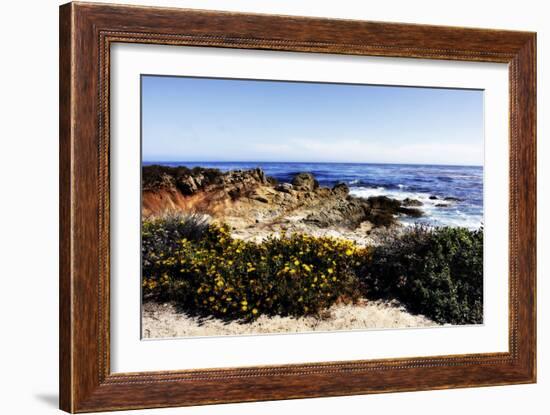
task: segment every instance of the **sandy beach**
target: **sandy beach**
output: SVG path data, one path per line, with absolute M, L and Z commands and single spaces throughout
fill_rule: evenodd
M 276 333 L 293 333 L 317 331 L 352 330 L 358 330 L 388 328 L 401 328 L 438 326 L 438 324 L 421 315 L 412 315 L 396 302 L 372 301 L 363 300 L 359 304 L 351 305 L 337 304 L 328 310 L 319 318 L 310 316 L 297 318 L 276 316 L 262 316 L 250 323 L 242 324 L 235 321 L 229 322 L 214 318 L 199 318 L 190 316 L 182 312 L 178 312 L 172 304 L 160 304 L 149 302 L 143 303 L 142 334 L 144 338 L 167 338 L 193 336 L 232 335 Z

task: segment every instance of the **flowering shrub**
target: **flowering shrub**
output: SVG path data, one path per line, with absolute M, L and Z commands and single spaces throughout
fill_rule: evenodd
M 467 229 L 446 227 L 433 229 L 417 226 L 400 236 L 372 249 L 372 258 L 367 271 L 363 274 L 365 285 L 368 289 L 367 296 L 374 297 L 396 298 L 405 305 L 410 311 L 423 314 L 437 322 L 456 324 L 478 324 L 483 322 L 483 229 L 472 231 Z
M 143 275 L 145 275 L 145 270 L 153 270 L 158 273 L 159 269 L 158 265 L 162 262 L 173 256 L 175 252 L 181 248 L 179 242 L 183 239 L 194 241 L 200 240 L 208 229 L 209 226 L 208 217 L 199 214 L 181 215 L 173 213 L 169 213 L 160 217 L 150 220 L 143 221 L 142 226 L 142 265 Z M 160 300 L 167 300 L 167 288 L 166 278 L 163 274 L 158 274 L 156 278 L 150 280 L 147 286 L 144 286 L 144 291 Z
M 224 318 L 252 320 L 262 314 L 299 316 L 317 313 L 338 301 L 353 301 L 359 297 L 359 282 L 355 272 L 364 267 L 369 255 L 367 249 L 357 247 L 353 242 L 325 237 L 318 238 L 302 234 L 283 235 L 279 238 L 270 238 L 259 244 L 233 239 L 226 225 L 210 224 L 202 233 L 201 237 L 194 240 L 184 237 L 158 244 L 151 242 L 177 233 L 167 233 L 162 221 L 144 222 L 143 243 L 143 297 L 174 301 L 187 311 Z
M 229 319 L 253 320 L 262 314 L 300 316 L 317 314 L 339 301 L 353 302 L 360 297 L 397 299 L 413 313 L 421 313 L 439 323 L 466 324 L 482 323 L 483 318 L 483 230 L 473 231 L 462 228 L 435 228 L 415 227 L 372 248 L 360 248 L 351 241 L 327 237 L 315 237 L 302 234 L 283 235 L 279 238 L 272 237 L 258 244 L 232 238 L 227 226 L 208 223 L 203 217 L 195 216 L 180 217 L 168 216 L 163 218 L 144 221 L 142 237 L 143 298 L 161 301 L 173 301 L 187 312 Z

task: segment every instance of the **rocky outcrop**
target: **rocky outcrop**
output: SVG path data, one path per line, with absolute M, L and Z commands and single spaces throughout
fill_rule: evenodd
M 297 173 L 290 183 L 278 183 L 272 178 L 267 177 L 262 169 L 223 171 L 214 169 L 150 166 L 143 167 L 142 215 L 147 216 L 158 215 L 168 211 L 179 211 L 205 213 L 232 226 L 237 234 L 248 235 L 266 235 L 283 230 L 319 234 L 365 233 L 377 227 L 390 227 L 396 224 L 399 216 L 419 217 L 422 213 L 414 202 L 403 202 L 383 196 L 371 197 L 367 199 L 352 196 L 346 183 L 339 183 L 331 188 L 321 186 L 311 173 Z
M 328 201 L 318 208 L 313 209 L 303 220 L 305 223 L 312 224 L 321 228 L 327 228 L 336 225 L 350 229 L 353 229 L 357 227 L 368 218 L 368 204 L 362 200 L 353 198 L 351 199 L 341 198 L 336 193 L 334 199 Z
M 311 173 L 299 173 L 294 176 L 291 183 L 296 190 L 309 191 L 313 191 L 319 187 L 319 183 Z
M 333 185 L 332 191 L 334 194 L 343 198 L 347 197 L 349 193 L 349 187 L 344 183 L 339 183 L 334 186 Z
M 276 190 L 286 193 L 288 193 L 290 194 L 293 189 L 293 188 L 292 184 L 288 183 L 281 183 L 276 186 Z
M 405 198 L 402 203 L 403 206 L 412 207 L 416 207 L 423 206 L 423 203 L 420 201 L 416 199 L 409 198 Z

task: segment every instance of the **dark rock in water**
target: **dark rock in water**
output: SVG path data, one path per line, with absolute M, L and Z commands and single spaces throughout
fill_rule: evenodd
M 422 202 L 416 199 L 407 198 L 403 200 L 402 205 L 405 206 L 411 207 L 412 206 L 422 206 L 423 204 Z
M 343 197 L 341 198 L 345 198 L 348 196 L 349 192 L 349 187 L 344 183 L 338 183 L 332 188 L 332 192 L 337 195 Z
M 278 191 L 286 193 L 290 193 L 293 187 L 290 183 L 280 183 L 274 188 Z
M 436 197 L 438 196 L 432 195 L 428 198 L 431 200 L 437 200 L 440 198 Z
M 444 200 L 447 201 L 457 202 L 462 200 L 462 199 L 454 197 L 445 197 Z
M 311 173 L 297 173 L 292 180 L 292 184 L 297 190 L 310 191 L 317 189 L 319 187 L 319 183 Z
M 404 207 L 400 207 L 398 210 L 398 212 L 406 215 L 412 217 L 419 217 L 423 216 L 423 211 L 419 209 L 415 208 Z
M 422 210 L 410 207 L 404 207 L 401 201 L 384 196 L 375 196 L 367 198 L 367 202 L 370 207 L 369 214 L 368 212 L 369 219 L 373 224 L 381 226 L 389 226 L 396 223 L 395 215 L 402 214 L 413 217 L 419 217 L 423 215 Z
M 371 196 L 367 200 L 371 208 L 376 209 L 382 209 L 387 210 L 392 212 L 396 212 L 401 206 L 401 202 L 398 200 L 390 198 L 386 196 Z
M 451 206 L 449 205 L 451 204 L 439 203 L 434 206 L 436 207 L 441 207 L 443 208 Z

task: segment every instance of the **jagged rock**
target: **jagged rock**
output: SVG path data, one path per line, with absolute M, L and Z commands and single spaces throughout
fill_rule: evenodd
M 286 193 L 290 193 L 293 188 L 292 184 L 288 183 L 281 183 L 277 185 L 275 189 L 278 191 Z
M 390 198 L 386 196 L 374 196 L 368 198 L 367 201 L 370 207 L 369 216 L 372 223 L 382 226 L 388 226 L 393 225 L 396 221 L 396 216 L 400 214 L 413 217 L 419 217 L 423 215 L 423 213 L 420 209 L 407 207 L 403 206 L 399 200 Z
M 412 217 L 416 217 L 415 218 L 423 216 L 423 214 L 422 210 L 416 208 L 400 207 L 398 210 L 399 213 Z
M 173 188 L 175 185 L 175 179 L 171 176 L 166 174 L 162 174 L 160 178 L 159 185 L 159 187 L 169 188 Z
M 292 180 L 292 184 L 295 189 L 300 190 L 309 191 L 317 189 L 319 187 L 319 183 L 311 173 L 297 173 Z
M 268 182 L 267 178 L 265 175 L 264 171 L 260 168 L 257 168 L 253 170 L 254 174 L 257 178 L 262 184 L 267 184 Z
M 191 195 L 198 191 L 202 184 L 204 178 L 201 174 L 196 176 L 188 176 L 182 177 L 178 179 L 176 185 L 179 190 L 185 195 Z
M 238 187 L 235 187 L 227 190 L 227 193 L 233 201 L 237 200 L 238 199 L 242 196 L 242 189 Z
M 250 198 L 252 199 L 263 203 L 269 203 L 269 200 L 265 197 L 261 195 L 254 195 Z
M 225 184 L 234 184 L 239 183 L 245 185 L 264 184 L 268 183 L 267 179 L 263 170 L 258 168 L 250 170 L 235 170 L 225 173 L 223 177 Z
M 422 202 L 416 199 L 408 198 L 407 198 L 403 200 L 402 205 L 404 206 L 411 207 L 415 207 L 422 206 L 423 204 Z
M 454 202 L 462 201 L 461 200 L 460 198 L 452 197 L 446 197 L 442 200 Z
M 370 206 L 375 209 L 380 209 L 387 210 L 391 212 L 396 212 L 401 206 L 401 202 L 398 200 L 390 198 L 386 196 L 372 196 L 367 199 Z
M 178 190 L 184 194 L 192 194 L 209 185 L 221 183 L 224 175 L 220 170 L 216 169 L 202 168 L 198 167 L 191 169 L 184 167 L 173 167 L 154 165 L 149 166 L 144 166 L 142 170 L 142 186 L 143 190 L 153 190 L 163 189 L 173 191 Z
M 337 195 L 343 198 L 347 197 L 349 194 L 349 187 L 344 183 L 338 183 L 332 188 L 332 192 Z
M 331 201 L 325 204 L 319 209 L 313 210 L 304 220 L 304 222 L 323 228 L 334 226 L 344 227 L 354 229 L 362 222 L 368 219 L 367 211 L 368 207 L 365 201 L 358 199 L 352 199 L 348 200 L 339 198 Z
M 431 200 L 437 200 L 440 198 L 436 197 L 438 196 L 432 195 L 428 198 Z

